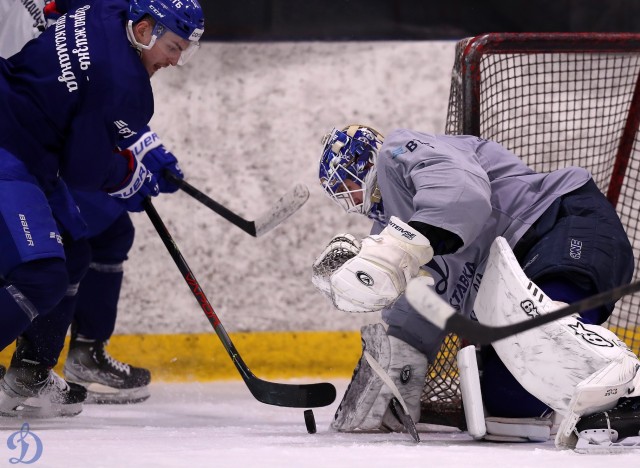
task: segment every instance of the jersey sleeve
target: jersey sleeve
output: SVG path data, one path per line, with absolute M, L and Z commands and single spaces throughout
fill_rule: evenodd
M 117 151 L 126 148 L 135 142 L 141 130 L 145 128 L 152 113 L 145 99 L 145 93 L 135 91 L 131 92 L 115 87 L 111 93 L 103 91 L 94 94 L 91 99 L 85 99 L 80 110 L 73 119 L 65 146 L 64 163 L 61 168 L 63 177 L 70 187 L 84 191 L 107 190 L 119 186 L 128 174 L 128 162 Z M 98 113 L 95 109 L 102 109 Z
M 72 129 L 66 141 L 64 163 L 61 168 L 61 174 L 69 186 L 75 189 L 89 191 L 105 190 L 110 187 L 115 187 L 126 177 L 128 169 L 126 160 L 115 152 L 117 150 L 114 136 L 109 124 L 105 122 L 102 115 L 85 112 L 74 119 Z

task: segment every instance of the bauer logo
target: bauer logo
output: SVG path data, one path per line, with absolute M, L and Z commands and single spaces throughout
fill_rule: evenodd
M 29 464 L 34 463 L 41 458 L 43 451 L 43 445 L 41 439 L 34 433 L 30 431 L 29 424 L 25 422 L 22 426 L 20 430 L 10 434 L 7 440 L 7 447 L 17 455 L 8 459 L 11 464 Z
M 24 232 L 25 238 L 28 246 L 33 247 L 34 247 L 34 241 L 32 236 L 30 230 L 28 223 L 24 214 L 18 214 L 19 217 L 23 232 Z
M 362 271 L 358 271 L 357 273 L 356 271 L 356 276 L 360 282 L 366 286 L 370 287 L 374 285 L 374 281 L 372 277 L 368 274 Z

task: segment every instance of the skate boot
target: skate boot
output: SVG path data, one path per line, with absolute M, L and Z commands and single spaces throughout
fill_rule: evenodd
M 68 383 L 53 371 L 53 370 L 23 356 L 22 347 L 19 340 L 17 349 L 13 356 L 9 367 L 0 383 L 0 416 L 31 418 L 44 418 L 64 416 L 74 416 L 82 412 L 82 404 L 86 397 L 86 390 L 82 387 L 74 384 Z
M 576 425 L 575 430 L 578 436 L 576 451 L 603 451 L 602 448 L 609 448 L 603 452 L 633 448 L 640 451 L 640 396 L 621 398 L 616 406 L 610 410 L 597 413 L 581 418 Z
M 87 389 L 87 403 L 106 404 L 126 404 L 142 402 L 150 396 L 148 385 L 151 379 L 149 370 L 132 366 L 114 359 L 105 349 L 107 342 L 86 339 L 81 336 L 72 337 L 68 354 L 64 369 L 65 376 L 69 382 L 80 384 Z
M 6 368 L 2 365 L 0 365 L 0 378 L 1 380 L 4 376 L 6 372 Z

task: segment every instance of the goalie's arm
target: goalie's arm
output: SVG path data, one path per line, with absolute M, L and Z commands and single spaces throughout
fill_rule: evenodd
M 463 246 L 463 241 L 459 236 L 445 229 L 434 226 L 418 221 L 410 220 L 408 224 L 428 239 L 433 249 L 435 255 L 445 255 L 454 253 Z

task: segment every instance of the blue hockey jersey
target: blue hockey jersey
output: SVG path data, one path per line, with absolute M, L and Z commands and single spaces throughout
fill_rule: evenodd
M 126 25 L 129 0 L 59 0 L 59 7 L 69 8 L 68 13 L 62 16 L 39 37 L 27 43 L 20 52 L 7 59 L 0 60 L 0 145 L 22 160 L 46 191 L 54 186 L 58 177 L 63 177 L 69 187 L 90 191 L 114 188 L 124 180 L 128 171 L 127 160 L 114 152 L 117 146 L 126 147 L 136 139 L 135 134 L 147 125 L 153 114 L 153 95 L 149 76 L 136 51 L 127 39 Z

